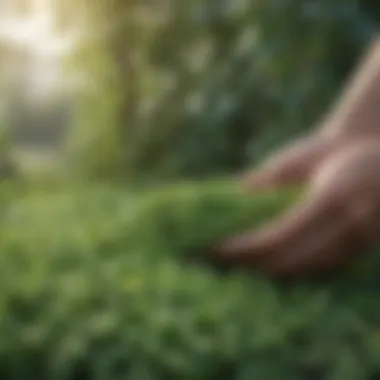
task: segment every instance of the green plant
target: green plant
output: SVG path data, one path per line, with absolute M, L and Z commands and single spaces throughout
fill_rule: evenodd
M 62 189 L 54 193 L 36 192 L 15 201 L 10 205 L 2 226 L 0 261 L 0 373 L 4 379 L 97 379 L 101 380 L 186 379 L 276 380 L 291 379 L 369 379 L 370 374 L 378 376 L 380 368 L 380 341 L 378 331 L 380 313 L 376 275 L 369 272 L 344 274 L 341 278 L 320 284 L 300 284 L 284 287 L 254 273 L 234 272 L 223 274 L 205 265 L 188 263 L 187 255 L 206 254 L 208 245 L 213 244 L 225 234 L 262 223 L 288 206 L 299 196 L 299 191 L 279 192 L 252 195 L 244 194 L 229 183 L 208 182 L 197 185 L 189 183 L 148 192 L 138 195 L 117 187 L 97 186 L 86 189 Z

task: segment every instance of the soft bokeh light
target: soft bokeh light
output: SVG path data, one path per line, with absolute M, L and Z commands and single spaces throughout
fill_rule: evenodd
M 59 35 L 54 29 L 54 15 L 50 0 L 33 0 L 33 4 L 30 8 L 29 12 L 20 16 L 9 11 L 2 12 L 0 19 L 0 39 L 14 49 L 24 52 L 28 56 L 28 60 L 19 65 L 16 71 L 13 64 L 9 80 L 20 78 L 20 74 L 26 80 L 29 93 L 34 99 L 48 95 L 60 82 L 61 76 L 59 64 L 62 57 L 72 50 L 74 41 L 71 36 L 63 35 Z
M 57 120 L 49 120 L 49 113 L 59 112 L 66 101 L 67 90 L 71 88 L 73 81 L 69 81 L 62 68 L 63 58 L 72 51 L 75 39 L 71 33 L 57 31 L 55 11 L 53 7 L 54 0 L 30 0 L 21 4 L 16 0 L 0 0 L 0 48 L 5 48 L 0 69 L 0 81 L 2 88 L 0 95 L 0 116 L 2 121 L 11 128 L 13 138 L 12 153 L 13 158 L 23 172 L 30 167 L 35 168 L 45 167 L 52 164 L 55 148 L 45 144 L 43 148 L 37 141 L 45 141 L 57 128 Z M 24 121 L 18 119 L 17 115 L 21 115 L 27 113 Z M 62 116 L 63 120 L 61 124 L 66 124 L 66 119 Z M 25 140 L 30 142 L 25 146 Z M 40 136 L 31 138 L 30 136 Z

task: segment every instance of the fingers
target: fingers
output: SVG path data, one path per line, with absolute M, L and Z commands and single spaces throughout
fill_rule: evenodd
M 327 216 L 331 221 L 331 211 L 339 206 L 330 204 L 320 197 L 312 197 L 308 196 L 298 204 L 294 206 L 283 215 L 255 231 L 232 237 L 223 242 L 218 248 L 218 252 L 224 260 L 229 261 L 255 265 L 264 258 L 276 254 L 276 252 L 287 250 L 299 241 L 304 241 L 305 237 L 312 236 L 315 231 L 321 229 L 325 225 Z M 340 210 L 336 210 L 337 215 Z
M 307 181 L 312 171 L 321 160 L 326 157 L 332 149 L 336 142 L 329 138 L 318 136 L 310 136 L 299 140 L 291 145 L 284 148 L 271 157 L 262 167 L 253 172 L 245 174 L 241 177 L 241 181 L 244 187 L 251 190 L 266 189 L 266 188 L 287 185 L 293 185 Z
M 353 246 L 357 246 L 357 240 L 352 237 L 355 232 L 354 226 L 351 220 L 343 215 L 342 217 L 334 218 L 327 222 L 323 228 L 313 231 L 312 233 L 297 241 L 292 245 L 282 251 L 266 257 L 260 265 L 261 269 L 270 274 L 280 277 L 287 277 L 300 276 L 304 274 L 309 275 L 314 273 L 318 273 L 325 269 L 330 269 L 344 263 L 350 257 L 349 252 L 352 252 Z
M 284 250 L 280 253 L 266 256 L 260 266 L 262 270 L 273 275 L 285 277 L 290 277 L 299 276 L 303 274 L 308 275 L 315 273 L 320 273 L 328 269 L 332 269 L 344 264 L 358 254 L 366 254 L 368 249 L 375 243 L 379 236 L 379 226 L 375 223 L 377 211 L 373 204 L 364 200 L 358 199 L 348 205 L 339 213 L 327 220 L 324 225 L 302 239 L 296 241 L 289 251 Z
M 241 265 L 253 267 L 272 275 L 280 277 L 307 274 L 340 264 L 346 260 L 348 253 L 347 243 L 353 236 L 357 223 L 345 214 L 343 206 L 335 202 L 328 202 L 323 198 L 315 197 L 306 199 L 283 215 L 280 219 L 270 223 L 260 230 L 229 239 L 220 246 L 218 252 L 223 260 L 233 265 Z M 351 243 L 356 245 L 356 241 Z

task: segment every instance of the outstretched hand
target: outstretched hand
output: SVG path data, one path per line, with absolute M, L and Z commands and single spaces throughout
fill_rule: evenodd
M 277 276 L 295 276 L 308 275 L 336 267 L 346 262 L 354 256 L 363 253 L 380 239 L 380 139 L 370 139 L 339 141 L 326 140 L 319 137 L 311 137 L 295 144 L 271 158 L 262 168 L 241 178 L 243 186 L 247 187 L 253 192 L 257 189 L 269 188 L 298 183 L 305 183 L 308 187 L 308 191 L 302 200 L 278 218 L 257 230 L 228 238 L 217 247 L 217 256 L 226 264 L 257 268 L 267 273 Z
M 262 168 L 242 178 L 242 185 L 252 190 L 289 185 L 303 184 L 308 186 L 308 192 L 303 200 L 278 218 L 257 230 L 229 238 L 217 248 L 217 256 L 228 264 L 242 264 L 259 268 L 264 271 L 280 276 L 306 275 L 339 266 L 353 256 L 363 253 L 380 239 L 380 41 L 380 37 L 376 37 L 331 112 L 324 118 L 318 131 L 309 137 L 299 141 L 270 158 Z

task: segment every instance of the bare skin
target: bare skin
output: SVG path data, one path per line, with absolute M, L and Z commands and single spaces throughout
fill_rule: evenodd
M 241 264 L 254 267 L 276 276 L 298 276 L 321 272 L 341 265 L 376 244 L 380 236 L 380 40 L 374 43 L 340 99 L 331 113 L 315 132 L 282 149 L 267 160 L 262 167 L 243 176 L 242 181 L 243 185 L 252 191 L 259 189 L 302 183 L 306 184 L 309 190 L 303 200 L 278 218 L 257 230 L 228 238 L 217 249 L 218 256 L 224 261 L 230 264 Z

